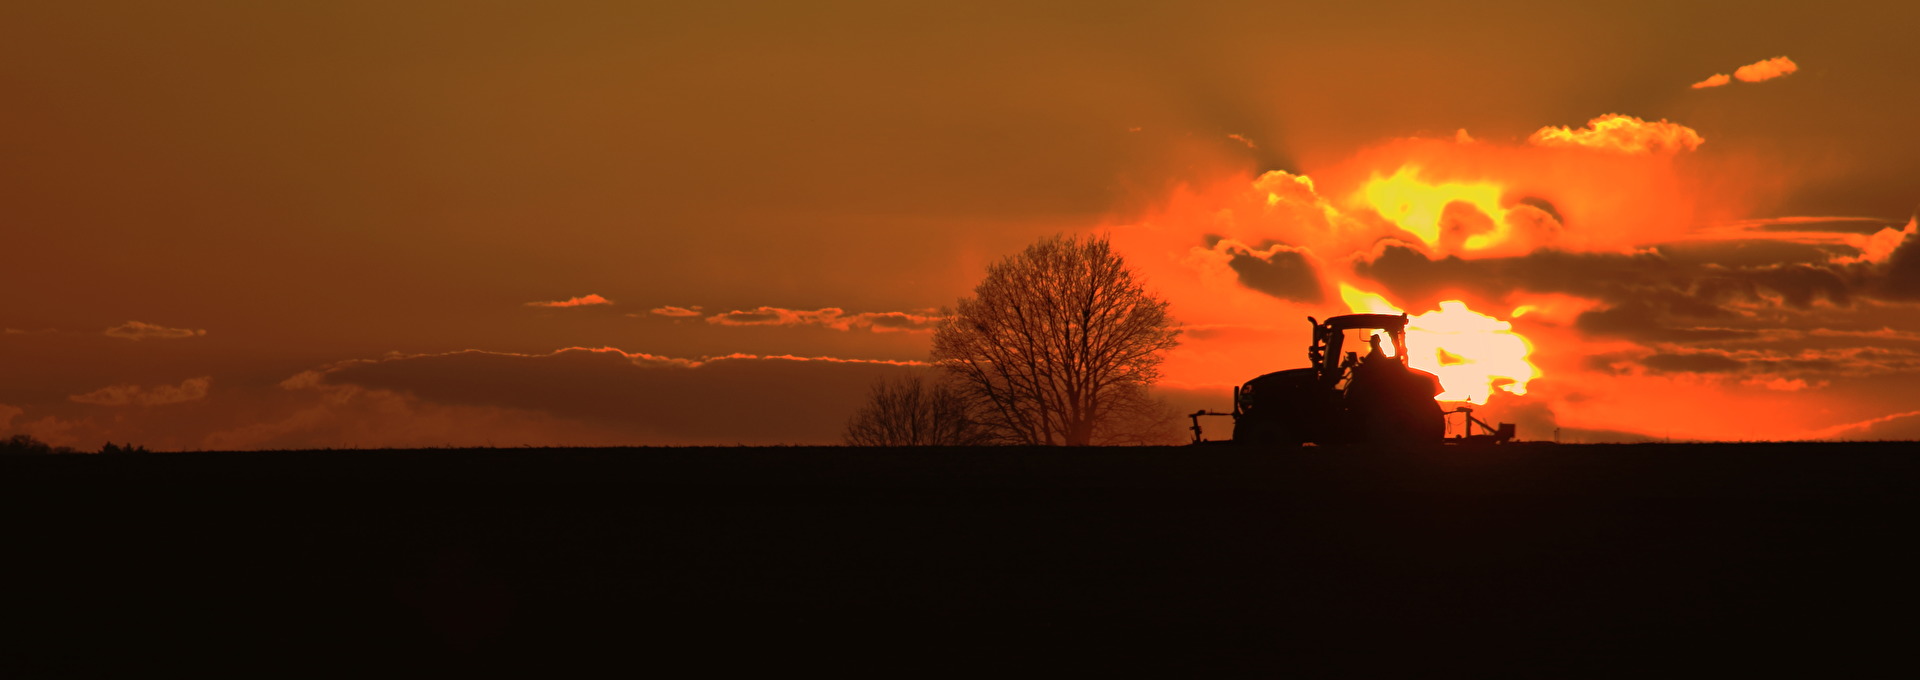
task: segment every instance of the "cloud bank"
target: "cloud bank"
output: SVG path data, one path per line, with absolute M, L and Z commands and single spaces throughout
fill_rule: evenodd
M 109 386 L 90 392 L 69 397 L 70 402 L 106 406 L 160 406 L 200 400 L 206 398 L 211 382 L 210 375 L 188 379 L 177 385 L 163 385 L 147 387 L 131 384 Z
M 875 380 L 927 368 L 919 362 L 738 354 L 698 359 L 677 358 L 606 348 L 572 348 L 541 355 L 474 350 L 347 361 L 300 373 L 281 383 L 282 399 L 294 403 L 277 417 L 208 435 L 206 446 L 228 449 L 293 448 L 321 446 L 496 445 L 830 444 L 838 441 L 842 424 L 864 399 Z
M 204 336 L 207 330 L 201 329 L 173 328 L 137 321 L 129 321 L 124 324 L 108 328 L 104 332 L 105 336 L 129 340 L 138 341 L 152 339 L 180 339 Z
M 706 317 L 707 323 L 722 326 L 816 326 L 842 331 L 865 329 L 875 332 L 903 332 L 930 333 L 944 317 L 927 310 L 920 312 L 881 312 L 849 314 L 840 308 L 832 307 L 815 310 L 796 310 L 766 306 L 762 306 L 749 310 L 735 310 Z

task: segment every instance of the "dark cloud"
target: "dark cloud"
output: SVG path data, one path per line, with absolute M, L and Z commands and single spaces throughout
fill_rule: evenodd
M 1696 373 L 1729 373 L 1741 371 L 1746 366 L 1743 362 L 1719 353 L 1702 352 L 1681 354 L 1665 353 L 1657 353 L 1641 359 L 1640 363 L 1653 372 L 1673 373 L 1685 372 Z
M 1314 265 L 1305 252 L 1278 244 L 1270 244 L 1261 249 L 1255 249 L 1231 240 L 1221 240 L 1213 245 L 1214 249 L 1227 255 L 1227 266 L 1238 275 L 1240 283 L 1249 288 L 1278 298 L 1310 303 L 1319 303 L 1325 300 L 1326 295 Z
M 1808 381 L 1819 382 L 1837 378 L 1908 375 L 1920 370 L 1920 352 L 1907 348 L 1891 349 L 1854 347 L 1822 349 L 1793 349 L 1786 343 L 1741 344 L 1739 349 L 1709 348 L 1683 351 L 1665 350 L 1658 351 L 1632 350 L 1591 355 L 1582 360 L 1587 369 L 1611 375 L 1642 373 L 1681 373 L 1739 375 L 1753 384 L 1780 390 L 1793 381 L 1801 381 L 1800 389 Z
M 1775 266 L 1744 270 L 1740 272 L 1755 283 L 1780 294 L 1787 305 L 1800 309 L 1811 308 L 1817 299 L 1824 299 L 1838 306 L 1848 306 L 1851 302 L 1851 284 L 1838 273 L 1829 269 L 1800 264 Z
M 1889 257 L 1884 267 L 1884 273 L 1879 286 L 1879 293 L 1885 298 L 1899 300 L 1913 300 L 1920 299 L 1920 233 L 1909 233 Z
M 1581 314 L 1576 326 L 1591 334 L 1647 341 L 1680 342 L 1719 340 L 1750 336 L 1766 324 L 1739 310 L 1810 310 L 1818 306 L 1851 307 L 1863 292 L 1873 289 L 1873 263 L 1835 263 L 1835 253 L 1822 250 L 1800 253 L 1807 262 L 1782 262 L 1782 251 L 1774 250 L 1759 258 L 1743 252 L 1744 244 L 1689 244 L 1630 254 L 1541 251 L 1518 257 L 1465 260 L 1454 257 L 1432 259 L 1412 246 L 1386 241 L 1369 258 L 1355 263 L 1356 271 L 1384 285 L 1392 294 L 1417 306 L 1430 306 L 1445 296 L 1464 292 L 1495 301 L 1517 291 L 1568 294 L 1601 302 L 1604 306 Z M 1920 297 L 1920 248 L 1893 253 L 1882 291 L 1904 290 L 1895 280 L 1905 280 Z M 1730 253 L 1745 264 L 1724 264 L 1715 260 Z M 1811 245 L 1774 244 L 1796 252 Z
M 1554 250 L 1543 250 L 1520 257 L 1465 260 L 1451 256 L 1435 260 L 1409 244 L 1387 241 L 1379 245 L 1371 258 L 1356 262 L 1356 272 L 1383 284 L 1397 296 L 1408 300 L 1429 302 L 1449 290 L 1467 290 L 1493 299 L 1513 290 L 1569 294 L 1608 301 L 1623 301 L 1635 298 L 1650 283 L 1668 281 L 1676 275 L 1672 264 L 1657 254 L 1572 253 Z
M 1753 239 L 1696 241 L 1662 244 L 1656 248 L 1657 252 L 1673 266 L 1686 267 L 1713 265 L 1729 268 L 1765 267 L 1787 263 L 1823 264 L 1852 251 L 1847 246 L 1830 243 L 1807 243 L 1775 239 L 1753 238 Z

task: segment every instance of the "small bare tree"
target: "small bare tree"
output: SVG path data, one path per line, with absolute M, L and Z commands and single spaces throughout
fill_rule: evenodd
M 954 314 L 936 329 L 932 356 L 955 380 L 996 441 L 1015 444 L 1074 445 L 1141 442 L 1137 434 L 1157 429 L 1147 423 L 1166 420 L 1166 406 L 1148 395 L 1147 388 L 1158 379 L 1162 353 L 1179 343 L 1166 302 L 1147 292 L 1105 238 L 1069 238 L 1055 236 L 991 266 L 974 296 L 960 300 Z
M 984 432 L 970 415 L 964 397 L 949 385 L 936 381 L 927 381 L 917 374 L 897 379 L 883 379 L 873 386 L 868 403 L 855 412 L 846 425 L 843 437 L 847 444 L 857 446 L 970 446 L 985 443 Z

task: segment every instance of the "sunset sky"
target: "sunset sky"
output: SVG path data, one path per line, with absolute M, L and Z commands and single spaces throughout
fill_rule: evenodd
M 1911 37 L 1920 9 L 1907 3 L 1224 3 L 14 2 L 0 8 L 0 431 L 93 450 L 110 439 L 157 449 L 831 443 L 872 382 L 925 360 L 939 310 L 968 293 L 990 263 L 1050 234 L 1106 233 L 1189 330 L 1167 363 L 1164 394 L 1181 409 L 1227 408 L 1232 384 L 1305 362 L 1306 321 L 1380 303 L 1418 315 L 1452 300 L 1525 338 L 1537 377 L 1478 385 L 1485 416 L 1520 422 L 1522 438 L 1566 440 L 1920 438 L 1920 64 Z

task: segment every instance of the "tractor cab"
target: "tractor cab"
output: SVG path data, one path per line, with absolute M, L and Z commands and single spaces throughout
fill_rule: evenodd
M 1309 360 L 1320 381 L 1329 388 L 1345 391 L 1363 365 L 1370 371 L 1386 367 L 1381 365 L 1390 362 L 1402 369 L 1408 369 L 1405 330 L 1409 318 L 1404 314 L 1352 314 L 1333 317 L 1322 323 L 1312 317 L 1308 319 L 1313 326 L 1313 342 L 1308 351 Z

